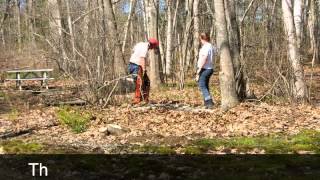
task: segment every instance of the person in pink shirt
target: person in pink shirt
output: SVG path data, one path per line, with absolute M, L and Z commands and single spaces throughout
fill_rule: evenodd
M 158 49 L 159 44 L 158 40 L 154 38 L 150 38 L 147 42 L 140 42 L 135 45 L 133 49 L 133 52 L 130 58 L 128 70 L 130 74 L 133 74 L 135 85 L 135 93 L 134 97 L 133 104 L 137 104 L 144 100 L 147 104 L 149 101 L 150 82 L 149 80 L 146 69 L 147 61 L 147 55 L 149 50 L 153 50 Z

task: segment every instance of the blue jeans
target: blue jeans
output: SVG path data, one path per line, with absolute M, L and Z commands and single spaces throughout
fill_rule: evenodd
M 211 77 L 213 73 L 213 69 L 201 69 L 198 84 L 203 96 L 204 100 L 204 101 L 211 100 L 212 100 L 212 97 L 209 90 L 209 83 L 210 77 Z
M 137 78 L 138 73 L 139 69 L 139 65 L 133 63 L 129 63 L 128 68 L 128 70 L 129 74 L 133 74 L 134 76 L 135 81 Z

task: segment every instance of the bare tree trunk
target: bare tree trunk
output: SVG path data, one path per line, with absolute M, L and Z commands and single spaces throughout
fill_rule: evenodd
M 159 39 L 158 36 L 158 12 L 159 0 L 145 0 L 146 16 L 147 23 L 148 35 L 149 39 L 151 37 Z M 153 51 L 152 50 L 149 54 L 150 66 L 150 74 L 151 88 L 157 88 L 159 87 L 161 83 L 160 76 L 160 68 L 159 55 L 158 55 Z
M 75 40 L 73 24 L 72 23 L 72 19 L 70 6 L 70 2 L 69 1 L 71 0 L 66 0 L 67 15 L 68 26 L 70 38 L 70 42 L 72 50 L 72 62 L 74 62 L 74 66 L 76 67 L 76 61 L 75 63 L 76 57 Z
M 306 99 L 307 97 L 307 90 L 304 78 L 304 71 L 300 61 L 300 54 L 298 50 L 297 43 L 293 14 L 292 9 L 292 4 L 291 0 L 282 0 L 282 6 L 284 25 L 287 36 L 288 44 L 288 53 L 292 68 L 294 72 L 294 81 L 293 94 L 296 99 Z
M 276 6 L 277 0 L 274 0 L 272 7 L 271 14 L 268 15 L 266 25 L 267 38 L 266 39 L 266 47 L 267 45 L 264 55 L 264 63 L 263 67 L 265 71 L 267 68 L 267 61 L 271 59 L 271 55 L 273 50 L 272 38 L 272 32 L 274 28 L 274 17 Z M 269 11 L 268 5 L 270 4 L 269 0 L 265 0 L 265 5 L 268 11 Z
M 27 0 L 26 4 L 27 14 L 30 17 L 26 17 L 26 24 L 28 29 L 28 33 L 27 35 L 30 42 L 31 40 L 31 45 L 35 50 L 36 46 L 36 45 L 34 33 L 35 33 L 34 28 L 34 21 L 35 11 L 33 5 L 34 1 L 32 0 Z
M 172 36 L 173 32 L 172 34 L 173 27 L 172 29 L 173 24 L 173 20 L 172 5 L 173 4 L 172 0 L 167 0 L 167 23 L 168 21 L 167 25 L 166 40 L 166 56 L 165 73 L 166 75 L 170 75 L 171 74 L 172 62 Z
M 294 6 L 293 10 L 294 18 L 295 31 L 297 39 L 297 47 L 299 51 L 301 47 L 302 31 L 302 0 L 294 0 Z
M 5 5 L 5 10 L 3 16 L 1 20 L 0 29 L 2 36 L 2 42 L 4 49 L 6 46 L 6 37 L 5 39 L 6 34 L 5 30 L 4 25 L 10 14 L 10 0 L 6 0 Z
M 60 69 L 61 70 L 65 72 L 68 72 L 68 68 L 69 64 L 68 59 L 66 52 L 65 45 L 65 36 L 64 34 L 66 30 L 65 30 L 62 19 L 62 14 L 60 10 L 62 4 L 61 0 L 48 0 L 48 8 L 50 16 L 49 23 L 51 35 L 58 45 L 58 50 L 60 54 L 59 60 L 57 62 Z
M 253 92 L 250 90 L 250 86 L 248 76 L 247 78 L 246 68 L 244 60 L 240 58 L 240 50 L 241 46 L 240 37 L 240 33 L 238 24 L 237 20 L 236 9 L 236 2 L 233 0 L 225 0 L 225 9 L 228 25 L 228 30 L 229 40 L 231 52 L 232 60 L 235 72 L 236 90 L 239 99 L 251 98 L 255 97 L 254 96 Z
M 18 47 L 18 51 L 21 52 L 22 45 L 22 41 L 21 26 L 21 15 L 20 4 L 20 0 L 16 0 L 15 3 L 15 14 L 17 21 L 17 37 Z
M 127 39 L 130 26 L 132 19 L 133 14 L 135 9 L 136 4 L 136 0 L 130 0 L 130 4 L 129 13 L 127 21 L 125 28 L 124 39 L 123 38 L 122 51 L 123 55 L 125 50 L 126 44 Z
M 223 110 L 227 110 L 237 105 L 239 102 L 236 92 L 236 86 L 234 77 L 234 73 L 232 60 L 229 43 L 227 31 L 227 25 L 225 12 L 224 7 L 224 0 L 215 0 L 214 2 L 216 21 L 217 39 L 217 43 L 218 47 L 220 50 L 220 59 L 221 69 L 219 74 L 221 93 L 221 107 Z
M 194 49 L 193 53 L 194 55 L 194 59 L 193 64 L 197 64 L 196 63 L 198 59 L 199 48 L 200 44 L 199 40 L 200 32 L 199 34 L 200 29 L 200 25 L 199 8 L 199 0 L 194 0 L 193 7 L 194 26 L 194 32 L 193 43 Z
M 317 5 L 315 0 L 310 0 L 310 12 L 309 19 L 308 24 L 309 22 L 309 27 L 311 46 L 311 52 L 313 53 L 313 57 L 312 61 L 314 65 L 314 63 L 320 64 L 319 53 L 319 42 L 317 36 L 318 36 L 319 28 L 319 22 L 317 12 Z
M 190 32 L 191 27 L 192 23 L 194 20 L 192 13 L 193 5 L 194 0 L 186 0 L 185 2 L 185 6 L 186 18 L 185 25 L 186 25 L 184 29 L 185 29 L 182 43 L 183 43 L 183 49 L 182 47 L 183 53 L 184 58 L 183 58 L 186 69 L 188 69 L 190 65 L 192 59 L 191 54 L 192 50 L 193 51 L 189 46 L 192 42 L 190 42 L 191 37 Z
M 105 9 L 106 11 L 109 36 L 111 39 L 112 37 L 114 38 L 110 40 L 115 43 L 114 52 L 114 68 L 116 76 L 121 75 L 119 74 L 124 74 L 126 73 L 126 69 L 120 43 L 117 28 L 115 16 L 112 5 L 112 1 L 110 0 L 105 0 Z

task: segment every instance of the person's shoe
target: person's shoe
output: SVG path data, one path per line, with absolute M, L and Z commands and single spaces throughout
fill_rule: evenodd
M 206 110 L 207 109 L 213 109 L 214 105 L 213 101 L 212 100 L 212 99 L 208 100 L 205 100 L 204 102 Z

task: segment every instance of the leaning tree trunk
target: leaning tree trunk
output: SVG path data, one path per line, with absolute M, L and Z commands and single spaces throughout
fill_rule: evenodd
M 115 44 L 114 49 L 114 65 L 113 63 L 114 71 L 115 75 L 118 76 L 122 74 L 122 75 L 126 73 L 126 69 L 123 56 L 121 49 L 121 45 L 119 39 L 119 35 L 117 30 L 117 26 L 115 16 L 113 9 L 112 0 L 105 0 L 105 7 L 107 19 L 107 23 L 108 27 L 109 37 L 114 39 L 109 39 Z
M 239 102 L 236 92 L 236 85 L 234 77 L 234 73 L 232 60 L 229 43 L 227 31 L 227 25 L 225 12 L 224 7 L 224 0 L 214 0 L 215 14 L 216 19 L 217 41 L 218 48 L 220 49 L 220 57 L 221 69 L 219 75 L 220 84 L 221 92 L 221 107 L 223 110 L 227 110 L 237 105 Z
M 158 40 L 158 12 L 159 0 L 145 0 L 146 18 L 147 21 L 148 37 L 157 38 Z M 160 76 L 160 68 L 159 55 L 157 55 L 154 51 L 150 51 L 149 55 L 150 67 L 150 74 L 151 88 L 155 88 L 159 87 L 161 83 Z
M 304 71 L 302 65 L 300 61 L 300 54 L 297 46 L 297 42 L 295 28 L 293 15 L 292 8 L 292 1 L 290 0 L 282 0 L 282 4 L 283 18 L 285 30 L 287 35 L 288 45 L 288 54 L 289 58 L 293 71 L 294 75 L 293 96 L 297 99 L 306 99 L 307 97 L 307 90 L 304 78 Z

